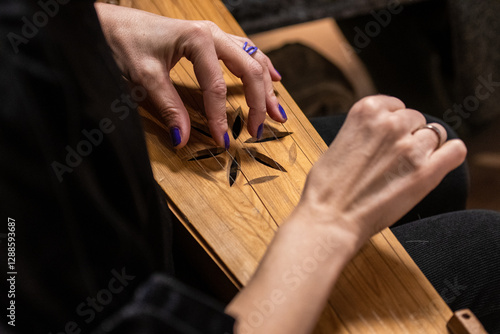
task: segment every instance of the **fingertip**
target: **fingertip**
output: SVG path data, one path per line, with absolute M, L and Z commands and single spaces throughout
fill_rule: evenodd
M 169 127 L 169 133 L 172 147 L 175 149 L 180 149 L 184 147 L 187 143 L 190 135 L 190 131 L 188 126 L 187 130 L 183 130 L 180 126 L 174 126 L 176 125 Z
M 270 72 L 272 81 L 277 82 L 281 81 L 282 77 L 280 73 L 275 69 L 274 70 Z
M 284 109 L 275 97 L 266 101 L 266 107 L 267 115 L 273 120 L 280 123 L 284 123 L 287 121 L 288 117 Z
M 282 78 L 281 74 L 279 72 L 274 66 L 269 58 L 266 55 L 267 64 L 272 81 L 274 81 L 276 82 L 281 80 Z
M 170 128 L 170 135 L 172 146 L 175 148 L 181 144 L 182 140 L 181 134 L 179 128 L 174 126 Z
M 281 105 L 282 104 L 278 104 L 278 108 L 281 116 L 283 120 L 283 123 L 287 121 L 288 119 L 288 117 L 284 109 Z
M 206 114 L 208 122 L 208 127 L 209 127 L 212 138 L 217 146 L 220 147 L 228 148 L 230 142 L 228 132 L 228 125 L 225 111 L 224 113 L 207 112 Z
M 248 120 L 247 129 L 250 135 L 254 138 L 259 139 L 262 135 L 263 131 L 263 127 L 265 119 L 265 117 L 262 119 L 258 119 L 255 117 L 251 117 L 249 116 Z
M 258 128 L 257 131 L 256 139 L 257 137 L 257 139 L 261 139 L 263 134 L 263 128 L 264 124 L 262 123 L 261 123 Z
M 448 167 L 449 171 L 457 167 L 462 164 L 465 160 L 467 155 L 467 149 L 465 145 L 462 140 L 458 139 L 453 139 L 446 142 L 438 149 L 434 152 L 432 156 L 437 164 L 441 165 L 443 169 L 444 168 Z
M 454 150 L 455 150 L 459 160 L 462 161 L 459 163 L 461 163 L 466 159 L 468 151 L 466 146 L 464 142 L 462 140 L 458 139 L 452 139 L 447 142 L 452 144 L 450 145 L 454 145 Z
M 223 137 L 224 141 L 224 146 L 226 150 L 228 150 L 230 146 L 230 140 L 229 136 L 227 132 L 226 131 Z

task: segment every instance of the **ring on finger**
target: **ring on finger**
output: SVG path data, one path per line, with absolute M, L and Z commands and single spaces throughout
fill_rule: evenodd
M 439 149 L 440 145 L 441 146 L 443 139 L 441 131 L 439 128 L 431 124 L 425 124 L 413 132 L 414 133 L 420 130 L 425 129 L 429 129 L 431 130 L 437 135 L 438 139 L 438 143 L 435 150 Z
M 249 54 L 249 55 L 253 55 L 258 49 L 258 47 L 254 46 L 250 46 L 248 42 L 245 42 L 243 46 L 243 50 Z

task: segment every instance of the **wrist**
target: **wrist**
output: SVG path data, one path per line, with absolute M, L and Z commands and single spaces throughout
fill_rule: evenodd
M 350 260 L 366 242 L 372 236 L 365 230 L 364 230 L 346 214 L 342 214 L 333 208 L 323 208 L 318 205 L 301 202 L 292 213 L 288 219 L 287 224 L 295 226 L 297 228 L 306 229 L 312 232 L 320 238 L 318 240 L 326 241 L 330 245 L 335 245 L 335 247 L 342 255 Z

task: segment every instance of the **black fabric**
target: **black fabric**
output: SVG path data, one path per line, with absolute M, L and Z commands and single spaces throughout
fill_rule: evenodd
M 468 307 L 478 318 L 490 334 L 500 333 L 500 216 L 498 212 L 478 210 L 465 211 L 448 213 L 406 224 L 392 229 L 395 235 L 450 308 L 454 311 Z
M 136 101 L 144 98 L 141 91 L 126 91 L 103 35 L 91 1 L 0 1 L 0 160 L 0 206 L 3 218 L 0 233 L 7 233 L 7 216 L 16 221 L 16 327 L 7 326 L 8 319 L 3 314 L 1 322 L 15 333 L 57 333 L 70 331 L 87 333 L 132 300 L 135 289 L 149 279 L 154 272 L 172 273 L 170 224 L 166 206 L 153 179 L 139 117 L 135 109 Z M 7 269 L 7 243 L 2 241 L 0 266 Z M 0 291 L 7 292 L 8 288 L 3 268 Z M 1 297 L 1 309 L 6 310 L 8 299 Z M 228 323 L 226 318 L 221 307 L 218 315 Z M 168 332 L 169 328 L 165 323 L 160 332 Z M 145 328 L 141 333 L 159 333 Z M 196 299 L 188 302 L 196 306 Z
M 500 32 L 500 22 L 497 18 L 500 8 L 500 2 L 495 0 L 473 1 L 423 0 L 222 0 L 246 33 L 251 34 L 327 17 L 334 18 L 350 43 L 367 68 L 379 92 L 400 97 L 410 106 L 442 118 L 456 130 L 464 133 L 479 131 L 491 121 L 499 118 L 500 53 L 498 49 Z M 280 72 L 285 72 L 287 67 L 294 69 L 295 61 L 273 63 Z
M 214 302 L 209 298 L 171 278 L 158 273 L 137 290 L 134 300 L 122 309 L 117 314 L 103 322 L 93 334 L 111 334 L 162 333 L 168 328 L 168 333 L 177 334 L 198 334 L 213 333 L 228 334 L 233 333 L 234 319 L 227 315 L 221 314 L 223 306 Z
M 419 2 L 423 0 L 312 0 L 223 0 L 223 2 L 245 31 L 249 34 L 277 28 L 288 25 L 319 19 L 326 17 L 331 16 L 337 19 L 357 15 L 367 14 L 375 10 L 384 9 L 398 9 L 409 3 Z

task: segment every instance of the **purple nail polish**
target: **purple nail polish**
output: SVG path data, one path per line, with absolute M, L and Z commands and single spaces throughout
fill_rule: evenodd
M 174 147 L 178 146 L 181 142 L 181 137 L 179 128 L 175 127 L 172 127 L 170 130 L 170 135 L 172 143 L 172 144 Z
M 278 74 L 281 78 L 282 76 L 278 70 L 276 68 L 275 70 Z
M 285 111 L 281 105 L 279 103 L 279 111 L 283 119 L 287 120 L 288 119 Z
M 264 126 L 263 122 L 258 128 L 257 133 L 257 139 L 260 139 L 262 137 L 263 131 L 263 124 Z
M 224 135 L 224 145 L 226 150 L 228 150 L 230 146 L 230 141 L 227 131 Z

